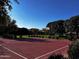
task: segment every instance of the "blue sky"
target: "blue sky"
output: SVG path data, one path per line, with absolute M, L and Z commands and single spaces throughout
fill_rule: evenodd
M 16 23 L 19 27 L 32 28 L 39 28 L 40 29 L 45 28 L 48 23 L 54 21 L 62 19 L 66 19 L 71 17 L 72 16 L 79 15 L 79 0 L 19 0 L 20 2 L 20 4 L 19 5 L 15 3 L 11 4 L 13 5 L 13 9 L 10 13 L 10 16 L 18 22 Z

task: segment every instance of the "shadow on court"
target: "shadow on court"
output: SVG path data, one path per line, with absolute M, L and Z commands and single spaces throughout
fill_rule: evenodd
M 38 39 L 32 38 L 29 38 L 25 39 L 15 39 L 19 41 L 23 41 L 34 42 L 49 42 L 49 41 L 42 39 Z

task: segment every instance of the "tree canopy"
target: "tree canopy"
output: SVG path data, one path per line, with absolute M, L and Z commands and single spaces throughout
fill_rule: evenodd
M 53 34 L 60 33 L 61 34 L 69 32 L 74 32 L 79 33 L 79 15 L 75 16 L 74 16 L 69 19 L 65 20 L 60 20 L 52 22 L 49 22 L 46 27 L 49 27 L 50 29 L 50 33 Z
M 10 15 L 7 14 L 12 10 L 12 5 L 10 4 L 12 4 L 11 0 L 0 0 L 0 34 L 3 33 L 5 33 L 5 31 L 8 32 L 10 31 L 8 29 L 12 30 L 11 29 L 13 30 L 17 27 L 16 22 L 16 21 L 11 19 Z M 17 3 L 19 3 L 18 0 L 13 0 Z

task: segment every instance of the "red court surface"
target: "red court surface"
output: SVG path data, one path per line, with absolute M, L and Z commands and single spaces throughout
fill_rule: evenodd
M 4 49 L 3 53 L 4 52 L 3 56 L 0 56 L 0 59 L 2 58 L 3 59 L 3 58 L 6 59 L 47 59 L 51 54 L 55 54 L 60 53 L 66 56 L 69 43 L 71 43 L 67 40 L 51 40 L 45 39 L 47 40 L 43 39 L 26 39 L 26 41 L 21 40 L 23 41 L 15 40 L 4 39 L 0 38 L 0 45 L 2 45 L 2 48 L 0 48 L 1 49 L 3 50 Z

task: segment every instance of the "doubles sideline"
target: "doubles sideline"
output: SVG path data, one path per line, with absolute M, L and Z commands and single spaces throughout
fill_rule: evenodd
M 16 52 L 4 46 L 0 45 L 1 46 L 5 49 L 11 52 L 20 57 L 24 59 L 29 59 L 27 58 L 24 56 L 23 56 Z
M 67 45 L 65 46 L 55 50 L 42 55 L 35 58 L 33 59 L 38 59 L 45 56 L 53 53 L 60 50 L 65 48 L 69 46 Z

